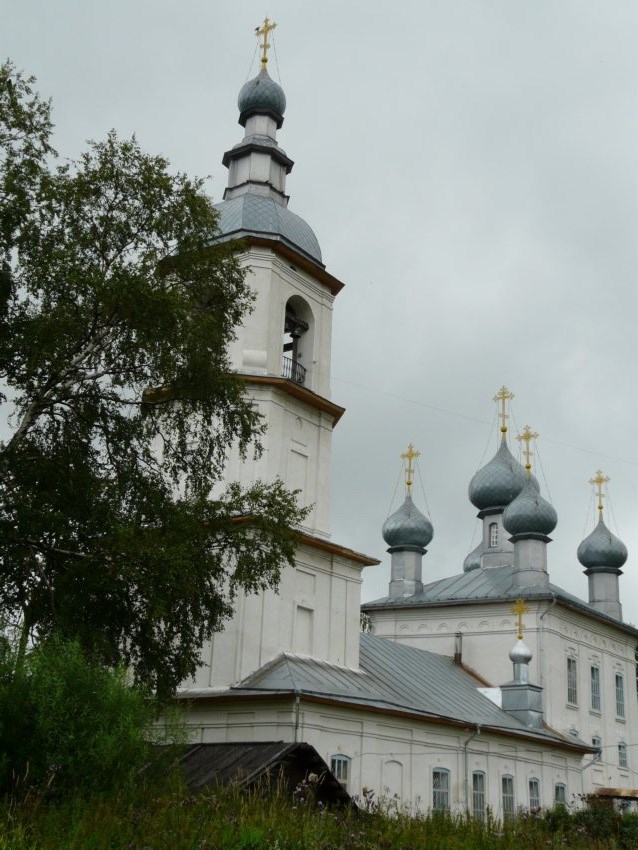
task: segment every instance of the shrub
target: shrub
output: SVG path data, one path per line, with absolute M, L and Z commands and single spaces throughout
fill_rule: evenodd
M 153 732 L 157 706 L 144 691 L 127 683 L 125 670 L 108 668 L 88 660 L 76 642 L 65 642 L 56 638 L 30 651 L 22 664 L 16 665 L 15 655 L 6 642 L 0 649 L 0 793 L 35 788 L 53 793 L 71 790 L 82 793 L 102 792 L 129 782 L 149 758 L 150 749 L 157 734 Z

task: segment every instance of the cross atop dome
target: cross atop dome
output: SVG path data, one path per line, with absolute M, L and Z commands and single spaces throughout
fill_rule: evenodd
M 420 456 L 421 453 L 413 448 L 413 444 L 409 444 L 407 451 L 401 454 L 401 458 L 407 462 L 405 471 L 406 475 L 406 479 L 405 483 L 406 487 L 406 492 L 408 496 L 411 492 L 411 488 L 413 481 L 413 471 L 412 461 Z
M 518 616 L 518 640 L 522 640 L 524 626 L 522 619 L 523 614 L 529 613 L 531 609 L 527 606 L 522 598 L 518 598 L 510 611 Z
M 598 469 L 594 478 L 590 479 L 589 483 L 597 488 L 598 506 L 599 516 L 602 517 L 603 507 L 603 499 L 605 495 L 602 490 L 603 486 L 610 481 L 610 477 L 604 476 L 602 470 Z
M 515 397 L 514 393 L 510 392 L 504 384 L 498 392 L 493 398 L 493 401 L 501 404 L 501 411 L 499 415 L 501 419 L 501 431 L 504 435 L 508 430 L 506 421 L 509 417 L 506 411 L 506 402 L 514 398 Z
M 268 40 L 269 33 L 276 28 L 277 24 L 274 22 L 270 22 L 268 17 L 265 17 L 262 27 L 255 27 L 255 33 L 258 38 L 263 35 L 263 42 L 258 46 L 262 49 L 261 64 L 263 69 L 266 68 L 268 60 L 268 50 L 271 46 Z
M 526 425 L 522 433 L 517 436 L 517 440 L 525 443 L 525 447 L 523 450 L 526 460 L 525 468 L 527 472 L 528 480 L 531 476 L 531 472 L 532 466 L 530 460 L 533 454 L 530 448 L 530 442 L 539 437 L 538 433 L 532 431 L 529 425 Z

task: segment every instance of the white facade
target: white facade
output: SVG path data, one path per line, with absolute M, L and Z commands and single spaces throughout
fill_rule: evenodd
M 638 788 L 638 755 L 635 744 L 638 727 L 638 704 L 636 684 L 636 655 L 638 640 L 635 630 L 566 606 L 557 598 L 537 602 L 525 600 L 531 611 L 524 616 L 524 637 L 533 654 L 530 669 L 530 680 L 542 686 L 545 722 L 556 730 L 602 748 L 601 758 L 583 771 L 585 792 L 603 787 Z M 500 685 L 512 677 L 507 653 L 516 638 L 516 617 L 511 613 L 512 602 L 467 602 L 463 604 L 369 610 L 376 635 L 446 655 L 453 654 L 458 647 L 457 635 L 461 635 L 462 663 L 494 685 Z M 592 687 L 592 667 L 599 671 Z M 622 765 L 622 745 L 627 745 Z M 596 703 L 596 687 L 600 698 Z M 592 762 L 588 756 L 583 763 Z

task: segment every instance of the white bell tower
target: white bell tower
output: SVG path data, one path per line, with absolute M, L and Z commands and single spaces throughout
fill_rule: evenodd
M 203 652 L 206 663 L 197 674 L 194 693 L 231 684 L 286 650 L 353 667 L 358 666 L 360 589 L 362 568 L 379 562 L 330 541 L 330 468 L 332 431 L 345 410 L 330 400 L 330 368 L 333 301 L 344 285 L 325 270 L 317 238 L 308 224 L 288 209 L 285 181 L 294 164 L 277 144 L 276 133 L 282 125 L 286 102 L 283 90 L 267 73 L 268 34 L 274 26 L 266 20 L 258 33 L 264 37 L 261 72 L 241 88 L 238 103 L 245 138 L 224 154 L 223 162 L 230 171 L 223 202 L 218 205 L 220 234 L 215 241 L 241 241 L 241 262 L 255 296 L 254 311 L 246 318 L 230 348 L 231 361 L 266 424 L 262 456 L 255 460 L 250 455 L 244 460 L 232 452 L 227 465 L 226 480 L 248 485 L 258 479 L 270 482 L 279 477 L 290 490 L 299 490 L 298 503 L 311 508 L 301 529 L 295 569 L 283 569 L 279 590 L 238 598 L 234 618 Z

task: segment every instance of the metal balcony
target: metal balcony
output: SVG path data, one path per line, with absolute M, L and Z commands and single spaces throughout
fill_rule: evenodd
M 303 385 L 305 381 L 306 369 L 292 358 L 283 356 L 282 361 L 282 376 L 298 384 Z

